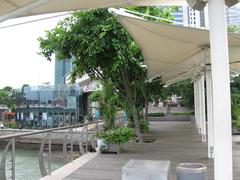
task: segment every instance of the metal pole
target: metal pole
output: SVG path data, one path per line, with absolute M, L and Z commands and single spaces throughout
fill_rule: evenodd
M 213 111 L 212 104 L 212 82 L 211 71 L 210 66 L 207 66 L 206 69 L 206 81 L 207 99 L 207 110 L 208 128 L 208 158 L 214 158 L 214 141 L 213 137 L 214 135 L 213 118 L 213 114 L 212 109 Z
M 230 90 L 229 63 L 228 45 L 227 32 L 226 15 L 225 0 L 209 0 L 208 3 L 209 15 L 209 19 L 211 51 L 211 63 L 212 77 L 213 99 L 213 108 L 214 130 L 214 180 L 232 180 L 233 178 L 232 146 L 231 115 Z
M 51 168 L 52 156 L 51 152 L 52 154 L 51 147 L 51 133 L 48 133 L 49 142 L 48 149 L 49 153 L 48 154 L 48 175 L 51 175 Z
M 73 159 L 73 129 L 71 129 L 71 159 L 70 157 L 72 163 Z
M 15 138 L 13 138 L 12 141 L 12 180 L 15 180 Z
M 86 132 L 86 151 L 88 154 L 88 143 L 89 145 L 88 140 L 88 125 L 85 126 Z

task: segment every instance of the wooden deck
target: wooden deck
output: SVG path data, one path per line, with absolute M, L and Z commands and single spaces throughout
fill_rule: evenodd
M 213 180 L 213 160 L 209 160 L 207 157 L 207 144 L 201 142 L 201 139 L 196 130 L 190 122 L 151 122 L 151 129 L 150 134 L 145 138 L 153 139 L 157 140 L 153 143 L 141 143 L 143 144 L 132 143 L 126 144 L 124 152 L 118 155 L 114 154 L 100 154 L 77 170 L 73 173 L 65 178 L 64 180 L 121 180 L 121 168 L 131 159 L 165 160 L 171 160 L 171 180 L 176 180 L 176 168 L 177 164 L 184 162 L 197 162 L 206 164 L 208 168 L 208 180 Z M 234 158 L 234 180 L 240 180 L 240 138 L 235 136 L 233 140 Z

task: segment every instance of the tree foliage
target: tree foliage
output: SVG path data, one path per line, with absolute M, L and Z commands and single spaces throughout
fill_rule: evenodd
M 0 105 L 4 105 L 8 107 L 10 110 L 15 111 L 17 100 L 17 98 L 20 96 L 21 92 L 20 94 L 16 89 L 11 88 L 13 87 L 7 86 L 1 89 L 0 90 Z
M 156 78 L 152 80 L 153 81 L 147 84 L 147 88 L 149 96 L 148 96 L 150 101 L 155 101 L 153 102 L 158 103 L 159 98 L 160 99 L 164 99 L 166 98 L 164 92 L 164 84 L 161 80 L 161 78 Z
M 228 28 L 228 32 L 239 33 L 240 31 L 240 26 L 236 25 L 229 25 Z
M 185 80 L 180 82 L 167 86 L 164 90 L 165 97 L 169 97 L 173 95 L 176 95 L 181 96 L 182 99 L 181 100 L 184 106 L 186 106 L 190 108 L 193 108 L 194 106 L 194 87 L 192 82 L 190 81 L 192 80 Z

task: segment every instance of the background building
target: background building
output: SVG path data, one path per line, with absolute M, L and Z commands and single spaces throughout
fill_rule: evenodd
M 33 87 L 27 86 L 22 89 L 22 97 L 18 100 L 16 112 L 17 112 L 17 121 L 24 127 L 35 127 L 39 128 L 46 127 L 56 127 L 63 126 L 69 124 L 73 124 L 78 123 L 83 120 L 83 113 L 82 100 L 81 98 L 82 92 L 79 85 L 59 85 L 57 86 L 41 86 Z
M 175 21 L 179 23 L 181 23 L 185 26 L 198 27 L 205 27 L 205 11 L 198 11 L 194 10 L 187 6 L 179 6 L 178 9 L 178 11 L 172 13 L 172 14 L 175 18 L 174 22 Z
M 229 8 L 226 9 L 227 23 L 230 25 L 236 25 L 240 26 L 240 4 L 237 4 L 236 6 Z
M 179 23 L 181 23 L 185 26 L 198 27 L 209 27 L 208 22 L 208 7 L 205 8 L 204 11 L 198 11 L 194 10 L 187 6 L 179 6 L 178 9 L 178 11 L 171 14 L 175 17 L 175 21 Z M 229 8 L 226 7 L 226 13 L 227 21 L 228 25 L 236 25 L 240 26 L 240 4 L 238 4 L 233 7 Z
M 67 78 L 72 68 L 72 64 L 74 60 L 73 57 L 72 59 L 66 60 L 55 60 L 55 66 L 54 83 L 56 85 L 62 85 L 67 83 Z

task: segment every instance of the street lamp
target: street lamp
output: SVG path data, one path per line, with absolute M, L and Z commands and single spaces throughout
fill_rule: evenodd
M 192 9 L 201 11 L 202 10 L 203 10 L 206 5 L 208 1 L 209 0 L 186 0 L 188 4 Z M 229 7 L 233 6 L 239 2 L 240 2 L 240 0 L 225 0 L 225 4 Z

